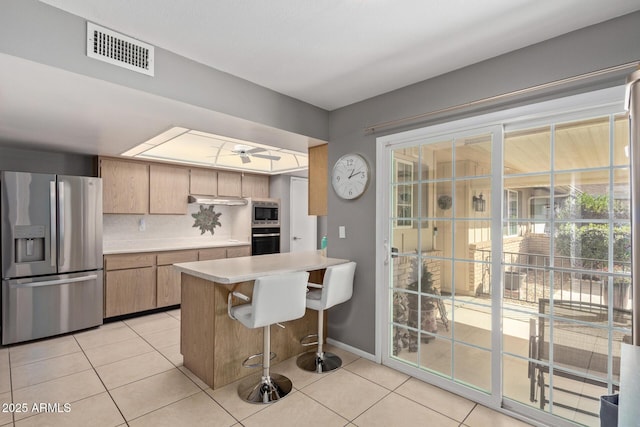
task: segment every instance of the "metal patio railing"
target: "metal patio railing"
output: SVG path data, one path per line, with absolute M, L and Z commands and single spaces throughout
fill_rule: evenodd
M 550 270 L 551 257 L 547 255 L 518 252 L 503 252 L 502 264 L 505 270 L 503 279 L 505 299 L 538 304 L 539 298 L 556 298 L 559 294 L 563 300 L 587 302 L 593 304 L 607 304 L 609 277 L 613 276 L 614 294 L 614 307 L 623 308 L 631 300 L 631 262 L 615 262 L 613 272 L 605 271 L 607 260 L 554 256 L 553 266 Z M 477 296 L 491 296 L 491 250 L 477 249 L 484 263 L 480 281 L 477 285 Z M 553 283 L 553 293 L 557 296 L 551 295 Z

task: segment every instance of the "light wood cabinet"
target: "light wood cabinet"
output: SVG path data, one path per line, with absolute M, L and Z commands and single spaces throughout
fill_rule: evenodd
M 243 174 L 242 179 L 242 197 L 250 197 L 269 198 L 269 187 L 270 179 L 268 175 Z
M 320 216 L 327 215 L 328 170 L 328 144 L 324 144 L 319 146 L 311 147 L 308 149 L 309 157 L 308 186 L 309 184 L 308 197 L 309 215 L 315 215 Z
M 153 254 L 149 253 L 133 253 L 129 254 L 120 254 L 108 255 L 104 257 L 104 267 L 106 271 L 113 270 L 117 270 L 141 267 L 149 267 L 155 265 L 155 258 Z
M 150 164 L 149 169 L 149 214 L 187 214 L 187 201 L 189 190 L 189 170 L 182 167 L 154 164 Z
M 99 171 L 103 181 L 103 213 L 128 214 L 146 214 L 149 210 L 149 166 L 144 163 L 133 162 L 113 159 L 101 158 Z
M 217 171 L 211 170 L 194 168 L 190 170 L 190 194 L 203 195 L 217 195 L 218 191 L 218 178 Z
M 226 258 L 226 248 L 222 247 L 212 248 L 203 249 L 199 250 L 198 260 L 202 261 L 206 260 L 210 260 L 221 259 Z
M 239 246 L 237 247 L 228 247 L 226 250 L 226 257 L 229 258 L 251 256 L 251 246 Z
M 217 195 L 222 196 L 229 196 L 242 197 L 242 192 L 241 173 L 220 171 L 217 173 L 218 177 L 218 188 Z
M 176 305 L 181 303 L 181 274 L 171 264 L 201 260 L 211 260 L 251 255 L 251 245 L 224 247 L 170 251 L 104 255 L 105 272 L 104 295 L 104 318 L 145 311 L 159 307 Z
M 198 257 L 198 250 L 187 250 L 183 251 L 162 252 L 157 254 L 157 307 L 162 307 L 180 304 L 180 294 L 181 274 L 170 264 L 185 262 L 197 261 Z
M 112 317 L 151 309 L 156 306 L 156 282 L 155 255 L 147 253 L 134 253 L 132 254 L 121 254 L 105 256 L 104 263 L 105 268 L 104 305 L 104 317 Z
M 108 271 L 105 274 L 105 317 L 110 317 L 142 311 L 155 308 L 156 304 L 156 274 L 155 267 L 144 267 L 140 268 Z

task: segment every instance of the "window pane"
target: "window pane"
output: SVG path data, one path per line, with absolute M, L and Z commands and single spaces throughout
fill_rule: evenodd
M 630 139 L 629 134 L 629 118 L 627 114 L 622 115 L 615 116 L 614 127 L 614 136 L 613 159 L 613 165 L 629 165 L 630 160 L 628 155 L 629 143 Z
M 609 165 L 609 117 L 604 117 L 565 124 L 557 125 L 555 131 L 555 146 L 554 155 L 555 160 L 554 169 L 558 170 L 579 169 L 601 167 L 605 167 Z
M 491 218 L 491 182 L 490 178 L 480 178 L 478 179 L 471 179 L 457 180 L 455 188 L 455 216 L 462 218 Z
M 492 137 L 491 134 L 461 138 L 455 141 L 455 177 L 466 177 L 484 175 L 488 175 L 491 170 Z
M 504 175 L 548 171 L 550 170 L 550 127 L 522 130 L 505 133 L 504 140 Z
M 630 212 L 631 208 L 630 199 L 631 199 L 629 181 L 630 183 L 630 173 L 628 168 L 614 169 L 614 193 L 613 212 L 614 218 L 630 220 Z

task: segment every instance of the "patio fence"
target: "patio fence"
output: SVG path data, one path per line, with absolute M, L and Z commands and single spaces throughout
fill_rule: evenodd
M 540 298 L 560 298 L 567 301 L 576 301 L 607 305 L 609 277 L 613 276 L 614 294 L 614 307 L 624 309 L 631 303 L 631 262 L 615 262 L 613 273 L 604 270 L 608 261 L 595 259 L 555 256 L 553 270 L 549 270 L 551 256 L 547 255 L 518 252 L 503 252 L 503 265 L 505 269 L 503 280 L 504 286 L 504 299 L 537 304 Z M 480 281 L 477 285 L 476 295 L 480 297 L 491 295 L 491 251 L 487 249 L 476 249 L 481 255 L 481 259 L 485 261 Z

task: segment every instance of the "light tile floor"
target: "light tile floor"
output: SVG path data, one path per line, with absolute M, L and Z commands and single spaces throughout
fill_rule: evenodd
M 0 348 L 0 426 L 188 426 L 405 426 L 522 426 L 526 424 L 396 371 L 336 348 L 330 348 L 343 359 L 343 368 L 321 375 L 300 370 L 293 357 L 273 367 L 274 372 L 282 373 L 292 379 L 295 390 L 283 400 L 270 405 L 253 405 L 241 401 L 236 392 L 237 383 L 215 390 L 210 389 L 184 367 L 179 350 L 180 310 L 173 310 L 104 325 L 99 328 L 70 335 L 19 345 Z

